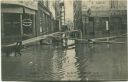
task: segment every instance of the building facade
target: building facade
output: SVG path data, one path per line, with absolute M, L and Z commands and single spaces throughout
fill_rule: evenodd
M 42 35 L 46 34 L 50 34 L 50 33 L 54 32 L 55 22 L 55 21 L 49 7 L 49 1 L 47 0 L 42 0 L 38 1 L 34 0 L 23 0 L 17 1 L 19 0 L 14 1 L 8 0 L 5 0 L 1 1 L 1 24 L 2 44 L 10 44 L 15 42 L 20 41 L 31 38 Z
M 16 1 L 5 0 L 1 1 L 1 28 L 2 39 L 2 43 L 11 43 L 17 41 L 27 39 L 35 36 L 36 35 L 35 28 L 36 27 L 35 24 L 35 16 L 37 9 L 37 5 L 35 1 L 28 1 L 26 0 L 25 2 L 23 1 Z
M 82 16 L 82 22 L 83 26 L 81 26 L 81 29 L 84 30 L 83 35 L 84 33 L 89 34 L 93 34 L 102 33 L 102 34 L 108 31 L 109 30 L 111 31 L 109 32 L 116 33 L 120 33 L 120 31 L 125 31 L 127 27 L 126 28 L 126 24 L 127 20 L 126 21 L 127 11 L 126 13 L 127 9 L 126 10 L 127 6 L 127 0 L 106 0 L 108 1 L 104 0 L 79 0 L 79 2 L 78 4 L 78 0 L 75 0 L 74 3 L 74 12 L 78 14 L 74 14 L 74 18 L 78 15 Z M 75 27 L 76 26 L 80 23 L 76 22 L 75 25 L 76 23 Z M 79 6 L 81 7 L 76 7 L 75 9 L 75 6 Z M 76 19 L 74 19 L 74 21 L 78 19 L 77 17 Z M 80 16 L 79 18 L 81 18 Z M 78 13 L 79 12 L 81 13 Z M 83 15 L 80 15 L 81 14 Z
M 73 4 L 73 8 L 74 18 L 74 29 L 77 30 L 81 30 L 82 31 L 83 24 L 82 21 L 82 5 L 81 7 L 82 1 L 80 0 L 74 0 Z
M 110 0 L 110 13 L 109 11 L 110 15 L 110 29 L 114 31 L 116 34 L 116 32 L 119 33 L 126 33 L 127 31 L 127 0 Z
M 36 18 L 37 26 L 37 35 L 41 35 L 48 34 L 53 32 L 53 28 L 55 28 L 53 26 L 55 25 L 52 25 L 54 21 L 53 17 L 48 5 L 48 1 L 45 0 L 44 2 L 44 0 L 40 1 L 42 0 L 38 1 L 38 9 L 36 17 L 38 18 Z
M 58 25 L 56 29 L 58 31 L 62 31 L 63 25 L 65 25 L 65 9 L 64 0 L 55 0 L 55 14 L 56 24 Z

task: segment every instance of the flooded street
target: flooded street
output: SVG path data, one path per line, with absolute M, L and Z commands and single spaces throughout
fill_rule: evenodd
M 2 81 L 63 81 L 118 81 L 123 81 L 128 80 L 128 63 L 127 58 L 128 60 L 127 45 L 128 41 L 127 22 L 127 0 L 0 0 L 1 6 L 1 67 L 1 71 Z
M 9 56 L 2 55 L 2 76 L 3 80 L 29 80 L 116 80 L 124 80 L 128 79 L 127 66 L 127 51 L 126 38 L 120 38 L 113 41 L 115 41 L 126 42 L 122 44 L 111 43 L 113 44 L 88 44 L 78 43 L 73 46 L 70 47 L 72 48 L 63 48 L 61 44 L 59 45 L 40 45 L 39 43 L 33 44 L 30 46 L 24 48 L 21 53 L 23 54 L 20 56 L 14 56 L 14 54 L 12 54 Z

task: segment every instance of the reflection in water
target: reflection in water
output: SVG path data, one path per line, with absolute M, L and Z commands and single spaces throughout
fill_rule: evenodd
M 77 61 L 78 65 L 79 63 L 78 68 L 79 66 L 81 80 L 88 80 L 87 74 L 88 75 L 92 72 L 88 71 L 87 72 L 87 68 L 89 64 L 89 63 L 93 62 L 92 61 L 94 50 L 95 50 L 93 45 L 85 44 L 79 44 L 79 42 L 76 46 L 76 50 L 75 48 L 76 52 L 76 55 L 78 63 Z
M 75 55 L 77 54 L 75 54 L 75 50 L 74 49 L 72 50 L 67 50 L 65 54 L 66 54 L 65 59 L 64 59 L 62 67 L 64 71 L 64 78 L 63 76 L 62 80 L 80 80 L 79 76 L 78 75 L 79 72 L 76 66 L 76 62 L 77 62 Z
M 62 59 L 64 55 L 64 51 L 63 53 L 62 49 L 58 49 L 57 47 L 57 50 L 54 50 L 52 61 L 54 61 L 52 63 L 52 67 L 53 73 L 55 77 L 54 79 L 56 80 L 60 80 L 63 76 L 62 63 Z
M 110 44 L 108 48 L 106 44 L 87 44 L 77 43 L 75 46 L 75 50 L 74 48 L 70 49 L 65 49 L 61 46 L 63 45 L 54 46 L 56 45 L 40 45 L 38 44 L 25 48 L 22 53 L 24 55 L 15 57 L 13 56 L 10 57 L 2 56 L 2 66 L 3 70 L 2 71 L 2 75 L 4 80 L 101 80 L 109 80 L 120 79 L 118 80 L 128 79 L 127 76 L 127 67 L 126 69 L 127 63 L 127 55 L 126 44 Z
M 127 79 L 127 69 L 126 71 L 127 67 L 125 66 L 127 66 L 126 62 L 127 60 L 126 55 L 127 57 L 126 49 L 126 45 L 124 44 L 109 44 L 109 48 L 106 44 L 97 44 L 93 45 L 93 47 L 90 46 L 90 44 L 77 44 L 76 47 L 76 55 L 78 58 L 77 60 L 79 64 L 80 75 L 82 80 L 111 80 L 120 79 L 118 80 L 123 79 Z
M 62 80 L 79 80 L 78 74 L 77 73 L 78 71 L 75 65 L 76 61 L 75 56 L 75 50 L 68 50 L 59 49 L 55 50 L 55 53 L 53 55 L 53 59 L 52 57 L 53 61 L 53 70 L 54 74 L 53 72 L 54 75 L 55 73 L 57 78 L 56 79 L 59 77 L 61 81 Z

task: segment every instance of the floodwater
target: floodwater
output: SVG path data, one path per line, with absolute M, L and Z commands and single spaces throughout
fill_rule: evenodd
M 20 80 L 24 81 L 31 80 L 124 80 L 128 80 L 127 65 L 127 50 L 126 39 L 124 38 L 119 38 L 121 39 L 116 39 L 113 41 L 117 41 L 126 42 L 122 44 L 112 43 L 114 44 L 87 44 L 79 43 L 74 46 L 70 46 L 70 48 L 63 48 L 61 44 L 57 45 L 39 45 L 39 43 L 34 44 L 24 48 L 21 53 L 23 54 L 20 56 L 14 56 L 13 52 L 10 56 L 8 56 L 3 55 L 2 58 L 2 79 L 5 80 L 16 80 L 16 81 Z M 70 40 L 67 42 L 71 42 Z

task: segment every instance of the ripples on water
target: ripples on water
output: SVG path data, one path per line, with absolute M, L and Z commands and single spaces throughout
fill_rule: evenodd
M 86 44 L 77 44 L 76 43 L 75 48 L 69 49 L 65 49 L 60 45 L 61 46 L 45 45 L 40 45 L 38 44 L 33 46 L 25 48 L 22 53 L 24 55 L 15 57 L 14 56 L 10 57 L 7 57 L 3 56 L 2 59 L 2 68 L 4 68 L 2 72 L 3 76 L 3 79 L 14 80 L 101 80 L 99 79 L 103 80 L 122 79 L 127 79 L 126 59 L 126 45 L 124 44 L 110 44 L 109 47 L 105 44 L 101 45 L 94 44 L 96 45 Z

